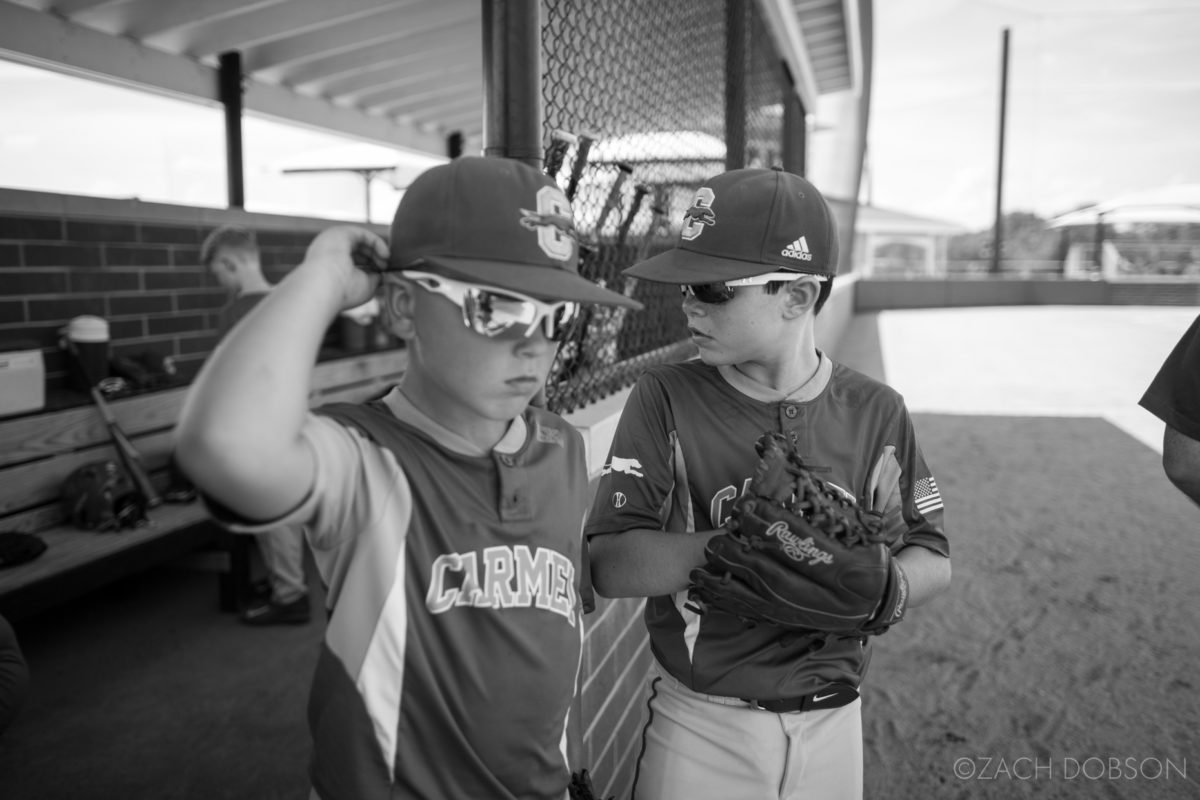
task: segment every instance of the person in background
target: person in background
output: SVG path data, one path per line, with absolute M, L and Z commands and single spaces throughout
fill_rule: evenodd
M 303 624 L 311 620 L 310 600 L 304 565 L 304 540 L 302 531 L 298 525 L 282 525 L 259 533 L 256 539 L 266 574 L 268 591 L 259 593 L 241 613 L 241 622 L 252 625 Z M 270 293 L 272 287 L 263 274 L 259 250 L 253 232 L 236 226 L 222 226 L 211 232 L 201 246 L 201 261 L 230 297 L 219 313 L 218 338 L 222 341 L 236 325 Z
M 1178 341 L 1138 403 L 1165 423 L 1162 462 L 1166 474 L 1173 484 L 1194 502 L 1200 505 L 1200 315 Z

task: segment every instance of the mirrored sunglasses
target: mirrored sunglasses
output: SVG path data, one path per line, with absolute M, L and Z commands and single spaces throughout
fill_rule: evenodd
M 512 290 L 466 283 L 433 274 L 415 271 L 405 271 L 396 274 L 412 281 L 426 290 L 446 298 L 461 308 L 464 324 L 474 332 L 487 337 L 496 337 L 514 329 L 520 330 L 524 337 L 530 336 L 539 325 L 548 340 L 561 342 L 568 336 L 580 312 L 580 304 L 572 301 L 545 302 Z
M 777 271 L 754 276 L 722 282 L 715 282 L 699 284 L 685 284 L 680 287 L 682 295 L 695 297 L 700 302 L 708 304 L 722 304 L 732 300 L 738 287 L 764 285 L 776 281 L 785 281 L 790 282 L 800 278 L 809 278 L 819 281 L 825 277 L 789 271 Z

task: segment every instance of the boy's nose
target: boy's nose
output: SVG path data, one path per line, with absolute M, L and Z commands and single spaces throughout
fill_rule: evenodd
M 682 295 L 681 307 L 686 316 L 701 316 L 704 312 L 704 304 L 697 300 L 693 294 L 686 293 Z
M 547 338 L 540 324 L 530 335 L 521 337 L 514 342 L 515 353 L 528 357 L 536 357 L 544 354 L 549 350 L 553 349 L 556 345 Z

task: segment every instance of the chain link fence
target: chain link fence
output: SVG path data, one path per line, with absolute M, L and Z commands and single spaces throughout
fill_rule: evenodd
M 594 307 L 571 339 L 561 349 L 547 387 L 547 407 L 561 413 L 569 412 L 630 386 L 647 366 L 691 355 L 678 287 L 625 278 L 622 269 L 674 245 L 686 207 L 703 180 L 724 170 L 726 163 L 726 69 L 742 69 L 745 75 L 745 151 L 739 160 L 747 166 L 777 166 L 782 149 L 783 71 L 755 2 L 717 0 L 653 3 L 631 0 L 544 0 L 542 20 L 544 139 L 547 149 L 546 167 L 572 199 L 581 243 L 581 274 L 644 303 L 643 312 Z M 741 65 L 729 61 L 726 37 L 729 9 L 745 15 L 747 41 Z

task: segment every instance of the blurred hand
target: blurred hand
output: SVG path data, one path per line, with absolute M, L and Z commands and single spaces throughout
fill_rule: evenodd
M 303 263 L 311 268 L 333 271 L 343 292 L 338 306 L 344 310 L 361 306 L 373 297 L 387 263 L 390 250 L 382 238 L 368 230 L 351 225 L 339 225 L 322 230 L 310 243 Z

